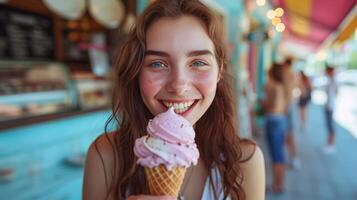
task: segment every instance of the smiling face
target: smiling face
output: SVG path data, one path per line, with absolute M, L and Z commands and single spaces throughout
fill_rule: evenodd
M 215 55 L 214 45 L 207 33 L 205 26 L 199 19 L 192 16 L 182 16 L 178 18 L 169 18 L 165 17 L 160 19 L 155 22 L 148 28 L 146 36 L 146 49 L 144 61 L 140 73 L 139 78 L 140 92 L 144 103 L 154 116 L 165 111 L 170 107 L 175 107 L 175 112 L 185 117 L 191 124 L 195 124 L 207 110 L 211 104 L 215 96 L 219 73 L 219 69 Z

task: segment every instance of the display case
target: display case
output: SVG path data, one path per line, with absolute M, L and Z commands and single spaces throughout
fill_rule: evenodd
M 76 86 L 78 97 L 78 106 L 83 110 L 101 107 L 105 107 L 109 108 L 111 100 L 112 82 L 109 77 L 99 76 L 95 76 L 90 73 L 82 73 L 80 74 L 74 74 L 73 79 L 74 85 Z
M 55 113 L 73 110 L 77 108 L 76 90 L 67 66 L 63 64 L 51 62 L 30 62 L 8 61 L 0 61 L 0 122 L 16 119 Z

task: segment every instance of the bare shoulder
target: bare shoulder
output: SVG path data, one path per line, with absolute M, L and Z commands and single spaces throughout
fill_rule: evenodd
M 264 167 L 264 157 L 261 149 L 260 148 L 260 147 L 253 143 L 243 142 L 241 146 L 242 152 L 242 158 L 243 162 L 242 163 L 242 167 L 246 167 L 251 168 L 257 165 L 263 165 Z
M 115 135 L 114 133 L 107 133 L 101 135 L 91 144 L 89 148 L 88 153 L 92 153 L 94 151 L 102 156 L 104 162 L 109 164 L 113 162 L 114 154 L 115 137 L 114 139 Z
M 243 157 L 246 158 L 245 162 L 242 162 L 241 167 L 244 176 L 243 183 L 243 187 L 246 193 L 247 200 L 261 200 L 265 199 L 265 171 L 264 158 L 263 154 L 261 150 L 258 145 L 246 143 L 242 143 L 242 149 Z
M 83 200 L 105 199 L 108 189 L 109 184 L 110 186 L 111 181 L 114 163 L 114 134 L 110 133 L 106 133 L 99 136 L 90 146 L 88 150 L 86 160 L 84 172 L 83 185 Z

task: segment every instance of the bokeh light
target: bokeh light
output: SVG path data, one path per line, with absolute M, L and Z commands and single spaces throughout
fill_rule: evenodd
M 281 8 L 276 8 L 275 11 L 275 16 L 278 17 L 282 17 L 284 13 L 284 10 Z
M 259 6 L 264 6 L 266 2 L 265 0 L 256 0 L 256 4 Z
M 283 32 L 285 29 L 285 25 L 282 23 L 278 23 L 275 28 L 276 28 L 276 31 L 281 32 Z
M 276 15 L 274 10 L 270 10 L 267 12 L 267 16 L 269 19 L 273 19 Z
M 281 23 L 281 19 L 277 17 L 276 17 L 272 19 L 272 24 L 276 26 L 277 24 Z

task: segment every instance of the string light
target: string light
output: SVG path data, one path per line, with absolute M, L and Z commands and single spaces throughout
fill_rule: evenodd
M 266 2 L 265 0 L 256 0 L 256 4 L 259 6 L 264 6 Z
M 278 23 L 275 28 L 276 28 L 276 31 L 281 32 L 283 32 L 285 29 L 285 25 L 282 23 Z
M 279 7 L 280 8 L 276 8 L 275 11 L 275 16 L 278 17 L 282 17 L 284 13 L 284 10 L 283 9 Z
M 275 11 L 273 10 L 269 10 L 267 13 L 268 20 L 269 19 L 273 19 L 276 15 Z
M 277 17 L 276 17 L 272 19 L 272 24 L 276 26 L 277 24 L 281 23 L 281 19 Z

